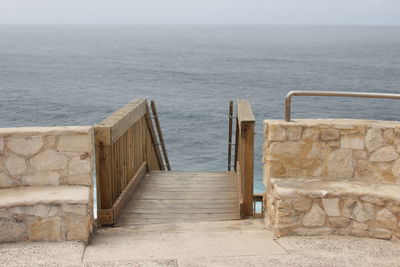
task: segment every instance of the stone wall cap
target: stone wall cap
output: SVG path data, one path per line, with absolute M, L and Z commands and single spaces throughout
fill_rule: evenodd
M 22 187 L 6 189 L 0 189 L 0 208 L 12 207 L 17 206 L 24 206 L 40 204 L 59 204 L 63 203 L 72 204 L 85 204 L 89 203 L 90 199 L 90 188 L 86 186 L 49 186 L 47 187 Z
M 72 134 L 88 134 L 93 130 L 93 126 L 56 126 L 54 127 L 26 127 L 4 128 L 0 128 L 0 136 L 7 136 L 11 135 L 16 136 L 21 136 L 44 135 L 49 135 Z
M 371 197 L 394 201 L 400 203 L 400 185 L 381 182 L 381 183 L 356 180 L 333 178 L 326 178 L 322 179 L 316 178 L 271 178 L 271 184 L 276 195 L 281 198 L 296 198 L 300 196 L 314 198 L 324 198 L 344 196 L 353 196 L 357 197 L 362 196 L 371 196 Z
M 271 119 L 267 119 L 263 121 L 265 125 L 270 125 L 293 126 L 308 126 L 331 125 L 339 125 L 360 126 L 364 126 L 366 125 L 372 127 L 400 127 L 400 121 L 391 121 L 375 120 L 353 119 L 295 119 L 288 122 L 281 120 Z

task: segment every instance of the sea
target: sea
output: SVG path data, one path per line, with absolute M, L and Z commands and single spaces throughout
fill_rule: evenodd
M 393 93 L 400 93 L 400 27 L 390 26 L 325 26 L 219 25 L 0 25 L 0 127 L 76 125 L 91 125 L 96 124 L 125 104 L 137 98 L 146 98 L 156 102 L 172 170 L 227 170 L 228 104 L 229 100 L 246 99 L 250 101 L 256 120 L 255 165 L 255 192 L 263 192 L 262 173 L 263 119 L 284 119 L 284 97 L 290 90 L 324 90 Z M 387 120 L 400 120 L 400 101 L 377 99 L 356 99 L 313 97 L 295 97 L 293 101 L 292 118 L 357 118 Z

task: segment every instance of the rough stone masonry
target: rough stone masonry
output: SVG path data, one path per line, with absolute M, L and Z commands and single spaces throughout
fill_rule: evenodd
M 86 241 L 93 226 L 93 184 L 92 180 L 93 164 L 93 127 L 25 127 L 0 129 L 0 242 L 10 242 L 24 240 L 79 240 Z
M 400 122 L 356 120 L 340 120 L 298 120 L 291 122 L 276 120 L 265 120 L 264 164 L 264 183 L 267 189 L 265 219 L 267 224 L 277 236 L 292 235 L 309 235 L 332 234 L 363 236 L 387 239 L 400 239 L 399 218 L 400 220 Z

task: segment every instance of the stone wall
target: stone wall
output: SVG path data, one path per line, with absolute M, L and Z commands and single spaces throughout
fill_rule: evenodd
M 0 129 L 0 242 L 12 242 L 26 240 L 36 241 L 45 240 L 53 241 L 62 240 L 74 240 L 87 241 L 93 228 L 93 168 L 94 144 L 93 127 L 40 127 L 6 128 Z
M 47 186 L 70 185 L 83 185 L 92 186 L 93 158 L 93 132 L 92 127 L 35 127 L 33 128 L 6 128 L 0 129 L 0 188 L 6 188 L 24 186 Z
M 400 122 L 394 122 L 355 120 L 298 120 L 291 122 L 286 122 L 278 120 L 266 120 L 265 125 L 264 163 L 264 182 L 268 185 L 270 177 L 278 178 L 282 177 L 287 178 L 313 177 L 326 178 L 346 178 L 373 181 L 383 181 L 393 183 L 400 183 Z
M 265 220 L 267 225 L 277 236 L 294 235 L 314 235 L 329 234 L 350 235 L 389 239 L 400 239 L 400 123 L 395 121 L 342 120 L 299 120 L 288 122 L 277 120 L 265 120 L 264 167 L 264 181 L 267 191 L 264 199 L 266 203 Z

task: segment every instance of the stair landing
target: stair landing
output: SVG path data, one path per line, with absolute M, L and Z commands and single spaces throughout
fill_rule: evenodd
M 187 222 L 215 221 L 219 221 L 240 219 L 240 210 L 238 198 L 238 193 L 237 178 L 235 172 L 191 172 L 183 171 L 179 172 L 151 171 L 143 179 L 138 189 L 133 195 L 115 226 L 120 227 L 127 227 L 136 225 L 155 224 Z

